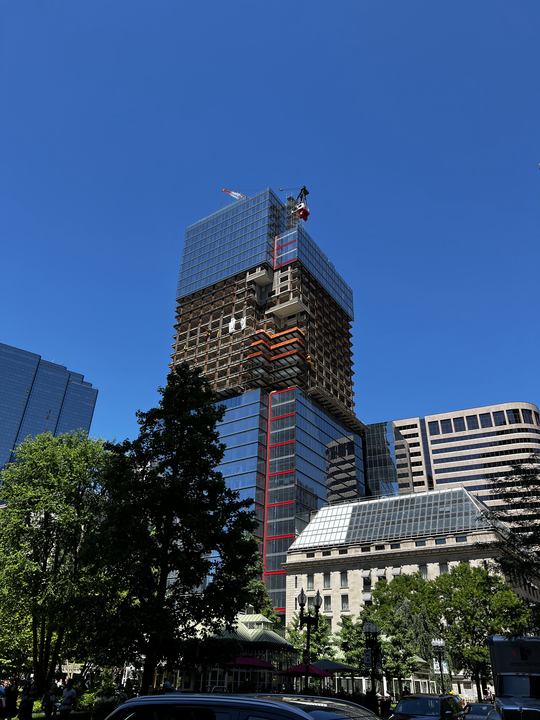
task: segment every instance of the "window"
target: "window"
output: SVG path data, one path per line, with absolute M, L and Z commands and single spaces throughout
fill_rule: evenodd
M 369 576 L 363 578 L 363 589 L 369 591 L 371 588 L 371 577 Z
M 460 537 L 456 537 L 456 542 L 465 542 L 467 541 L 467 537 L 465 536 L 458 536 Z
M 519 409 L 512 409 L 506 411 L 507 416 L 509 424 L 517 424 L 521 423 L 521 420 L 520 413 Z
M 341 610 L 344 611 L 349 611 L 349 596 L 347 595 L 342 595 L 341 598 Z
M 308 609 L 310 608 L 314 608 L 315 606 L 315 597 L 308 597 Z
M 423 579 L 427 581 L 428 580 L 428 576 L 427 565 L 423 564 L 425 565 L 419 565 L 419 570 Z
M 313 558 L 315 557 L 315 553 L 313 552 L 309 553 L 306 553 L 306 557 L 309 558 Z
M 343 588 L 347 588 L 348 586 L 348 572 L 346 571 L 341 571 L 340 574 L 340 587 Z
M 331 555 L 331 551 L 327 550 L 322 552 L 322 556 L 329 556 Z
M 323 578 L 323 585 L 324 589 L 329 589 L 331 586 L 330 574 L 329 572 L 325 572 Z
M 444 419 L 446 420 L 441 420 L 441 430 L 443 434 L 448 434 L 453 432 L 452 427 L 452 423 L 450 419 Z
M 499 426 L 506 425 L 506 421 L 504 411 L 494 411 L 493 415 L 495 426 Z
M 390 545 L 391 549 L 400 549 L 400 543 L 394 543 Z
M 331 612 L 331 596 L 324 596 L 324 612 Z
M 493 425 L 490 413 L 482 413 L 484 414 L 480 414 L 480 420 L 482 428 L 486 428 L 494 426 Z
M 339 549 L 339 553 L 340 555 L 344 555 L 348 554 L 348 549 Z
M 378 551 L 384 550 L 385 548 L 384 544 L 380 545 L 375 545 L 375 550 Z
M 298 601 L 296 597 L 295 598 L 295 612 L 298 608 Z
M 533 424 L 533 420 L 531 411 L 527 409 L 522 409 L 523 417 L 525 423 L 529 424 Z
M 474 430 L 479 429 L 478 417 L 475 415 L 470 415 L 472 416 L 467 416 L 466 421 L 467 419 L 467 426 L 468 430 Z
M 314 575 L 312 574 L 308 574 L 307 577 L 307 589 L 309 590 L 313 590 L 314 588 Z
M 361 548 L 361 552 L 370 552 L 371 549 L 370 546 L 362 546 Z
M 298 579 L 296 575 L 295 577 L 295 589 L 297 589 L 298 585 Z
M 428 423 L 430 436 L 436 435 L 440 434 L 439 425 L 438 421 L 433 421 Z
M 461 432 L 465 431 L 465 421 L 463 417 L 457 417 L 459 418 L 454 418 L 453 422 L 454 424 L 454 431 L 457 432 Z
M 448 572 L 448 563 L 446 562 L 442 562 L 440 563 L 439 564 L 439 572 L 442 576 L 442 574 L 447 574 Z
M 424 540 L 419 540 L 415 542 L 416 546 L 417 547 L 421 547 L 426 546 L 426 541 Z M 309 590 L 309 587 L 308 588 Z
M 442 545 L 446 544 L 446 539 L 444 538 L 438 538 L 440 539 L 436 539 L 436 545 Z

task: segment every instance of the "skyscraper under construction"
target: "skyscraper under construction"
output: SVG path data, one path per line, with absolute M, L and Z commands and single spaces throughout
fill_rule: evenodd
M 350 329 L 353 318 L 352 291 L 303 227 L 308 214 L 305 187 L 297 197 L 290 196 L 283 201 L 269 188 L 249 198 L 243 196 L 186 228 L 179 276 L 172 364 L 186 362 L 201 369 L 228 409 L 219 431 L 227 449 L 220 469 L 231 488 L 254 500 L 260 522 L 259 531 L 263 549 L 265 581 L 275 608 L 285 611 L 285 572 L 282 567 L 288 547 L 307 523 L 311 511 L 328 502 L 356 499 L 366 494 L 361 437 L 364 427 L 354 414 L 351 339 Z

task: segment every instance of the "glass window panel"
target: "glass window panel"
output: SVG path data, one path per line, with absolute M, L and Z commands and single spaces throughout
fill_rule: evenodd
M 438 421 L 433 421 L 428 423 L 430 436 L 436 435 L 440 435 L 439 425 Z
M 484 414 L 480 414 L 480 420 L 482 428 L 486 428 L 494 426 L 493 425 L 491 415 L 490 413 L 482 413 Z
M 453 432 L 452 427 L 452 423 L 450 419 L 444 419 L 446 420 L 441 420 L 441 430 L 443 434 L 448 434 Z
M 453 419 L 454 427 L 454 431 L 457 432 L 461 432 L 465 431 L 465 421 L 463 417 L 458 417 Z
M 479 429 L 478 417 L 475 415 L 470 415 L 472 416 L 467 416 L 467 426 L 468 430 L 474 430 Z
M 494 411 L 493 415 L 495 426 L 500 426 L 508 424 L 506 422 L 505 415 L 504 411 Z

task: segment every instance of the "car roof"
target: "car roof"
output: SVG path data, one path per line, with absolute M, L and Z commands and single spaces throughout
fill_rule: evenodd
M 129 699 L 115 710 L 110 717 L 122 708 L 139 705 L 178 705 L 182 704 L 186 705 L 203 704 L 207 706 L 252 706 L 256 705 L 259 707 L 263 706 L 269 709 L 273 709 L 283 714 L 284 710 L 292 716 L 312 720 L 306 712 L 297 707 L 292 706 L 287 703 L 254 697 L 230 694 L 192 693 L 167 693 L 159 695 L 140 696 Z
M 364 706 L 338 697 L 332 697 L 308 695 L 299 695 L 291 693 L 251 693 L 252 697 L 287 703 L 302 703 L 316 707 L 344 706 L 360 710 L 369 716 L 377 717 L 373 712 Z

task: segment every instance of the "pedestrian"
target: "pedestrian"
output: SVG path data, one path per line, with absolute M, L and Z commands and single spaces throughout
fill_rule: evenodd
M 36 693 L 35 684 L 27 681 L 23 683 L 23 694 L 19 706 L 17 715 L 20 720 L 32 720 L 33 705 L 34 703 Z
M 11 720 L 16 717 L 17 713 L 17 697 L 18 693 L 17 689 L 17 685 L 15 681 L 10 681 L 6 686 L 5 690 L 6 702 L 5 716 L 6 720 Z
M 73 679 L 69 678 L 67 682 L 63 692 L 60 707 L 60 720 L 67 718 L 71 712 L 76 699 L 76 692 L 73 688 Z
M 42 709 L 45 714 L 46 720 L 50 720 L 56 708 L 56 704 L 58 700 L 56 683 L 53 682 L 49 690 L 45 693 L 42 704 Z

